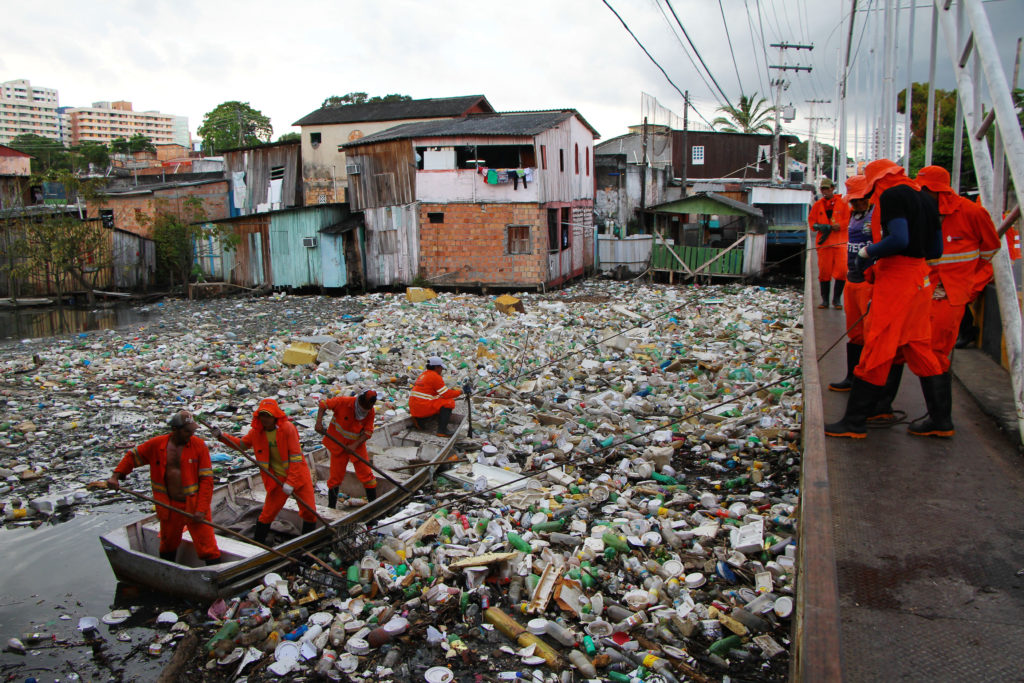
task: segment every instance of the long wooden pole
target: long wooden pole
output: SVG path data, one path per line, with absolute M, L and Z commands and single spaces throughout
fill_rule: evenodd
M 285 483 L 273 473 L 269 466 L 266 466 L 247 454 L 244 449 L 229 439 L 218 438 L 218 442 L 227 444 L 234 448 L 240 455 L 251 463 L 256 465 L 261 471 L 268 476 L 283 489 Z M 337 537 L 338 531 L 332 527 L 330 522 L 320 515 L 315 508 L 310 506 L 298 496 L 294 496 L 297 503 L 311 513 L 323 524 L 331 530 Z M 215 428 L 208 423 L 197 417 L 195 421 L 213 431 Z
M 192 515 L 178 508 L 136 491 L 119 486 L 117 490 L 190 518 L 196 521 L 210 526 L 217 530 L 237 538 L 242 541 L 277 555 L 290 562 L 296 562 L 297 559 L 267 545 L 250 538 L 228 527 L 219 524 L 198 515 Z M 337 577 L 348 580 L 341 574 L 328 564 L 308 551 L 303 551 L 303 555 L 307 557 Z M 106 481 L 98 481 L 88 484 L 87 488 L 109 488 Z

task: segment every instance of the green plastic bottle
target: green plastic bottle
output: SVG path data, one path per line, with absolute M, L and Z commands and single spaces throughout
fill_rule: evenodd
M 602 535 L 602 539 L 606 546 L 612 548 L 619 553 L 628 553 L 629 549 L 625 540 L 616 534 L 610 532 L 606 532 Z
M 526 553 L 532 552 L 530 545 L 520 535 L 515 532 L 508 532 L 507 537 L 508 542 L 517 550 Z

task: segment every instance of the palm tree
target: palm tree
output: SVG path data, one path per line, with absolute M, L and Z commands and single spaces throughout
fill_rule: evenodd
M 762 97 L 758 98 L 756 91 L 752 96 L 741 95 L 737 106 L 729 105 L 719 107 L 717 111 L 724 113 L 728 116 L 719 116 L 712 122 L 712 126 L 717 129 L 721 125 L 721 132 L 742 133 L 750 134 L 764 132 L 771 133 L 773 129 L 773 122 L 775 107 L 766 106 L 766 100 Z

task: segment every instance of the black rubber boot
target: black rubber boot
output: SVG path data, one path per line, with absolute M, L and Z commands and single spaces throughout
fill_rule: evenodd
M 270 524 L 267 524 L 257 521 L 254 536 L 254 540 L 260 543 L 266 543 L 270 528 Z
M 952 437 L 955 431 L 951 418 L 952 403 L 951 390 L 951 374 L 948 372 L 943 374 L 924 377 L 920 377 L 920 382 L 929 413 L 926 417 L 916 421 L 908 427 L 908 432 L 913 435 L 947 438 Z
M 892 406 L 899 389 L 904 368 L 904 363 L 894 363 L 891 366 L 883 392 L 877 404 L 868 417 L 868 422 L 877 422 L 881 423 L 890 422 L 895 420 L 895 415 Z
M 338 497 L 338 487 L 334 487 L 329 489 L 328 490 L 328 507 L 332 509 L 336 509 Z
M 830 281 L 819 281 L 819 284 L 821 296 L 821 304 L 817 307 L 820 309 L 826 309 L 829 305 Z
M 453 433 L 448 430 L 448 425 L 453 409 L 445 407 L 440 410 L 437 417 L 438 420 L 437 431 L 438 436 L 450 437 Z
M 839 382 L 830 383 L 828 386 L 829 390 L 839 392 L 846 392 L 850 390 L 852 384 L 854 368 L 858 365 L 863 349 L 863 345 L 848 342 L 846 345 L 847 357 L 847 373 L 845 378 Z
M 315 530 L 317 525 L 317 521 L 308 522 L 310 521 L 303 521 L 301 531 L 301 535 L 307 534 Z
M 835 285 L 833 289 L 832 300 L 833 307 L 837 309 L 842 309 L 842 294 L 844 290 L 846 282 L 845 280 L 836 280 Z
M 366 495 L 367 501 L 371 502 L 377 499 L 377 487 L 372 488 L 364 488 L 365 493 Z
M 826 436 L 861 439 L 866 437 L 866 418 L 872 407 L 876 405 L 884 386 L 871 384 L 855 376 L 852 381 L 850 395 L 844 416 L 840 421 L 825 425 Z
M 172 562 L 176 562 L 177 549 L 172 551 L 162 552 L 159 553 L 160 558 L 167 561 Z

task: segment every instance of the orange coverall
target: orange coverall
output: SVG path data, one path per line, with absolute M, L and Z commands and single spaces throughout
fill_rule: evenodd
M 128 451 L 114 470 L 124 478 L 136 467 L 149 466 L 153 498 L 181 510 L 188 515 L 200 515 L 211 521 L 211 506 L 213 487 L 213 473 L 209 450 L 202 439 L 193 436 L 181 451 L 181 483 L 186 497 L 186 501 L 175 501 L 168 497 L 165 482 L 167 455 L 167 445 L 171 435 L 166 434 L 155 437 Z M 213 527 L 157 505 L 156 513 L 160 523 L 160 554 L 176 551 L 180 544 L 184 528 L 188 528 L 198 557 L 204 560 L 217 560 L 220 556 Z
M 343 397 L 339 396 L 320 402 L 319 407 L 333 411 L 333 417 L 327 429 L 327 433 L 322 442 L 331 454 L 330 475 L 327 485 L 328 489 L 336 487 L 343 481 L 350 457 L 352 460 L 356 476 L 366 489 L 376 488 L 377 484 L 373 471 L 367 463 L 371 461 L 364 442 L 353 450 L 367 462 L 365 463 L 353 457 L 327 436 L 332 436 L 348 446 L 365 434 L 368 438 L 374 431 L 375 411 L 372 407 L 362 420 L 357 420 L 354 413 L 357 397 Z
M 820 198 L 811 208 L 808 218 L 808 225 L 817 250 L 819 281 L 824 282 L 832 280 L 846 280 L 847 258 L 846 244 L 848 240 L 847 230 L 851 211 L 846 201 L 840 195 L 833 195 L 830 199 Z M 813 226 L 817 224 L 832 224 L 837 223 L 840 228 L 832 231 L 822 245 L 817 246 L 817 233 Z
M 270 469 L 270 452 L 269 441 L 258 416 L 260 412 L 267 411 L 277 419 L 276 438 L 277 449 L 282 459 L 286 458 L 287 468 L 285 476 L 277 478 L 294 488 L 292 495 L 307 505 L 299 505 L 299 515 L 305 522 L 316 522 L 315 503 L 312 479 L 307 465 L 303 457 L 296 427 L 279 407 L 274 399 L 263 399 L 255 410 L 249 431 L 241 439 L 224 433 L 224 437 L 239 447 L 253 447 L 255 458 L 259 464 L 266 495 L 259 521 L 265 524 L 270 524 L 283 507 L 289 496 L 268 473 Z
M 955 345 L 966 304 L 975 299 L 993 277 L 991 261 L 1000 245 L 993 221 L 987 211 L 973 202 L 950 192 L 940 192 L 939 197 L 939 210 L 942 217 L 943 253 L 940 258 L 928 261 L 931 267 L 930 280 L 934 287 L 941 285 L 945 292 L 945 298 L 932 299 L 931 314 L 932 346 L 944 372 L 949 371 L 951 353 Z
M 409 410 L 411 415 L 416 418 L 427 418 L 437 414 L 443 408 L 455 409 L 455 399 L 462 394 L 461 390 L 447 388 L 441 374 L 433 370 L 426 370 L 419 376 L 412 389 L 409 401 Z

